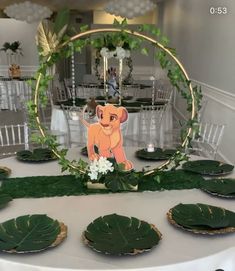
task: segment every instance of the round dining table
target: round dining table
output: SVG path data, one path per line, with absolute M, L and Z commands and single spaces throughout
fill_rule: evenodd
M 39 253 L 15 254 L 0 253 L 0 271 L 36 271 L 111 270 L 166 271 L 213 271 L 218 270 L 235 271 L 235 233 L 220 235 L 200 235 L 187 232 L 173 226 L 168 222 L 166 214 L 170 208 L 180 203 L 203 203 L 223 207 L 235 212 L 235 201 L 212 196 L 198 189 L 190 190 L 175 190 L 167 191 L 145 192 L 116 193 L 40 198 L 27 198 L 15 199 L 1 210 L 1 222 L 27 214 L 45 214 L 64 223 L 68 226 L 68 237 L 58 246 Z M 81 237 L 88 224 L 98 217 L 114 213 L 130 217 L 134 217 L 155 225 L 162 234 L 162 238 L 157 246 L 146 252 L 133 256 L 111 256 L 95 252 L 84 244 Z M 17 177 L 33 176 L 62 175 L 60 168 L 56 161 L 37 164 L 27 163 L 19 161 L 14 157 L 0 159 L 0 165 L 8 167 L 12 170 L 10 178 Z M 132 146 L 126 149 L 126 155 L 134 164 L 137 171 L 146 168 L 156 167 L 159 163 L 139 160 L 135 156 L 135 150 Z M 70 149 L 67 157 L 88 159 L 80 154 L 80 149 Z

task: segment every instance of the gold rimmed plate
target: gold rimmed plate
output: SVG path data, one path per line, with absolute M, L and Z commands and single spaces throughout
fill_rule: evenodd
M 161 234 L 157 228 L 153 225 L 146 222 L 133 217 L 129 217 L 123 216 L 116 214 L 111 214 L 96 219 L 88 225 L 82 236 L 84 243 L 97 252 L 106 254 L 115 255 L 136 255 L 150 250 L 160 242 L 161 238 Z
M 46 215 L 25 215 L 1 223 L 0 232 L 0 251 L 13 254 L 14 253 L 19 254 L 40 252 L 46 249 L 55 247 L 62 243 L 67 236 L 67 226 L 63 222 L 59 222 L 50 218 Z
M 235 222 L 234 224 L 235 213 L 232 212 L 223 208 L 218 207 L 199 203 L 197 204 L 179 204 L 169 210 L 167 214 L 168 221 L 173 225 L 183 230 L 197 234 L 211 235 L 231 233 L 235 232 Z M 195 223 L 195 225 L 192 224 Z
M 7 167 L 3 166 L 0 166 L 0 179 L 4 179 L 8 177 L 11 173 L 11 169 Z
M 196 160 L 194 161 L 189 161 L 183 164 L 182 166 L 183 170 L 192 172 L 204 175 L 213 176 L 219 176 L 228 174 L 232 172 L 235 166 L 218 161 L 212 160 Z
M 214 179 L 211 179 L 203 180 L 203 182 L 201 182 L 201 189 L 206 192 L 212 195 L 220 197 L 228 198 L 232 199 L 235 198 L 235 179 L 229 178 L 218 178 Z
M 18 151 L 16 155 L 17 159 L 23 162 L 35 163 L 39 163 L 52 161 L 57 159 L 57 158 L 51 150 L 47 148 L 38 148 L 36 149 L 32 150 L 34 151 L 26 150 Z

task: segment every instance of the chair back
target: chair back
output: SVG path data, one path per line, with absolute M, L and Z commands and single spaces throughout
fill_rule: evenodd
M 71 147 L 73 145 L 79 146 L 83 146 L 86 145 L 86 141 L 87 135 L 86 137 L 87 132 L 87 128 L 83 125 L 79 119 L 78 115 L 81 114 L 81 113 L 83 109 L 82 107 L 66 106 L 62 104 L 61 107 L 63 111 L 65 117 L 68 134 L 68 139 L 69 147 Z M 70 117 L 72 116 L 73 113 L 75 118 Z
M 145 106 L 141 105 L 140 118 L 139 128 L 140 130 L 139 134 L 142 141 L 146 142 L 150 142 L 154 143 L 159 144 L 160 140 L 160 132 L 163 115 L 166 109 L 166 105 L 155 105 Z
M 14 155 L 18 150 L 22 149 L 22 148 L 26 150 L 29 149 L 29 136 L 28 127 L 27 123 L 22 123 L 24 124 L 8 125 L 0 126 L 0 157 L 9 156 Z
M 104 90 L 103 88 L 99 88 L 99 85 L 97 84 L 83 84 L 77 88 L 76 91 L 76 96 L 80 98 L 84 98 L 88 99 L 90 98 L 94 98 L 98 96 L 104 95 Z
M 156 81 L 155 93 L 154 94 L 156 103 L 157 102 L 170 102 L 172 98 L 173 94 L 173 88 L 169 81 L 168 81 L 164 79 L 161 79 Z
M 5 109 L 13 111 L 16 111 L 18 107 L 20 100 L 18 96 L 16 84 L 12 81 L 6 80 L 0 80 L 0 110 Z
M 200 123 L 199 125 L 199 129 L 198 136 L 195 132 L 194 134 L 191 141 L 192 149 L 193 150 L 201 152 L 205 155 L 207 156 L 211 156 L 215 158 L 217 151 L 222 139 L 224 133 L 225 125 L 221 124 L 209 123 Z
M 136 84 L 132 84 L 134 85 L 123 85 L 122 88 L 122 95 L 123 97 L 132 96 L 134 98 L 138 97 L 138 96 L 140 89 L 140 85 Z

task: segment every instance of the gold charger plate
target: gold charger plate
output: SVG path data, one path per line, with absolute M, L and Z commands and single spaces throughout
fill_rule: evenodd
M 102 253 L 106 255 L 113 255 L 120 256 L 129 255 L 133 256 L 150 250 L 157 245 L 162 238 L 161 232 L 157 229 L 155 225 L 149 223 L 139 219 L 132 217 L 128 217 L 115 214 L 111 214 L 96 219 L 88 225 L 86 229 L 82 234 L 82 239 L 85 245 L 86 245 L 98 253 Z M 117 235 L 123 236 L 121 232 L 125 232 L 124 235 L 127 242 L 123 243 L 123 240 L 119 242 L 119 238 L 117 239 Z M 138 223 L 139 227 L 136 227 Z M 131 242 L 129 238 L 129 237 L 131 237 Z
M 4 166 L 0 166 L 0 177 L 1 175 L 1 174 L 5 174 L 6 178 L 7 177 L 11 174 L 11 169 L 7 167 Z
M 173 219 L 172 214 L 172 209 L 170 209 L 167 214 L 168 221 L 173 225 L 177 227 L 182 229 L 183 230 L 191 232 L 197 234 L 211 235 L 222 234 L 230 233 L 235 232 L 235 227 L 229 227 L 218 229 L 212 229 L 204 230 L 206 229 L 201 230 L 199 229 L 195 229 L 187 228 L 179 224 Z

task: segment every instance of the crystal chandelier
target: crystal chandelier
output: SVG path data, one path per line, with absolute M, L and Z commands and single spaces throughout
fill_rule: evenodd
M 155 4 L 150 0 L 123 0 L 113 0 L 108 3 L 104 9 L 106 12 L 114 15 L 119 16 L 126 18 L 131 19 L 135 17 L 141 16 L 153 9 L 156 8 L 156 4 Z
M 48 7 L 39 5 L 35 3 L 32 3 L 28 1 L 25 2 L 12 4 L 13 5 L 7 6 L 4 10 L 4 12 L 8 17 L 13 18 L 17 20 L 25 21 L 28 23 L 38 22 L 42 20 L 51 16 L 52 12 Z

